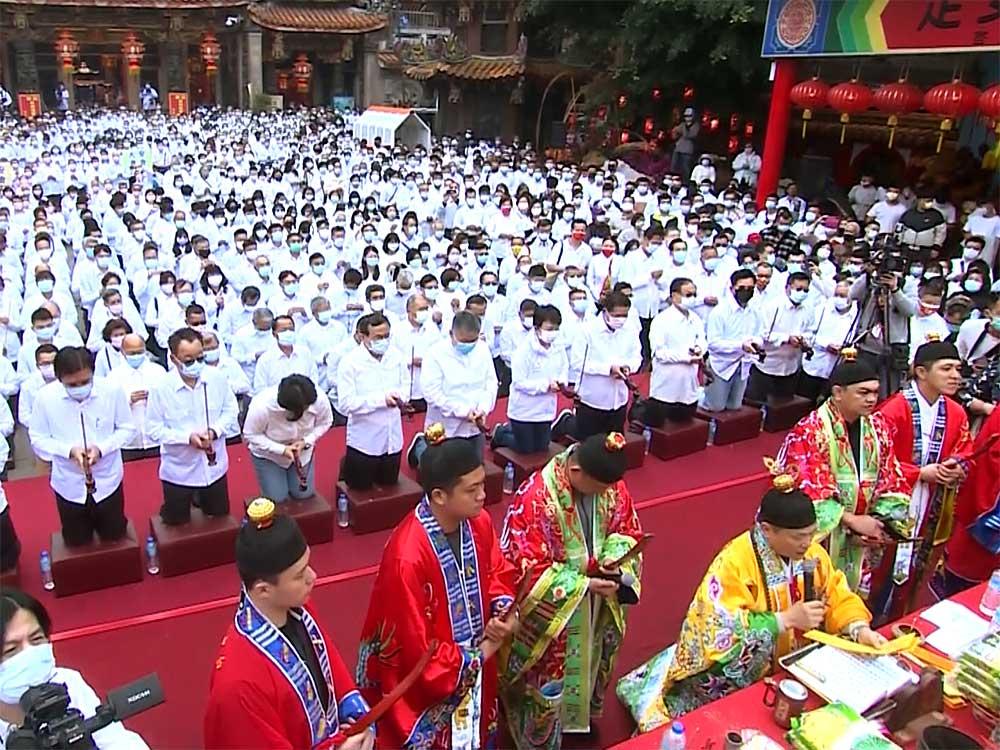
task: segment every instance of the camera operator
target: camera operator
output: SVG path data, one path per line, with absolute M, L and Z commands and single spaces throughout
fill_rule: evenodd
M 65 685 L 70 699 L 70 708 L 80 711 L 85 718 L 92 716 L 100 705 L 100 698 L 77 671 L 56 666 L 50 639 L 52 622 L 43 605 L 33 597 L 17 589 L 0 589 L 0 632 L 2 636 L 2 654 L 0 658 L 0 750 L 6 747 L 6 738 L 11 730 L 21 725 L 25 717 L 19 702 L 22 695 L 30 688 L 50 682 Z M 94 733 L 93 739 L 98 750 L 148 750 L 148 746 L 140 736 L 116 722 Z
M 888 250 L 882 250 L 879 256 L 870 256 L 864 267 L 864 272 L 856 278 L 850 289 L 850 298 L 858 302 L 862 308 L 855 329 L 856 347 L 859 351 L 859 360 L 866 363 L 878 372 L 880 381 L 880 398 L 885 398 L 899 389 L 909 365 L 910 318 L 916 313 L 916 301 L 902 291 L 902 281 L 907 270 L 900 265 L 901 256 L 896 255 L 887 256 Z

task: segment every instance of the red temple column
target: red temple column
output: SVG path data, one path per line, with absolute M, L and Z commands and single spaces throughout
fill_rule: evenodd
M 759 174 L 756 197 L 758 207 L 763 207 L 766 196 L 775 193 L 781 174 L 790 122 L 792 103 L 790 97 L 791 90 L 795 84 L 796 68 L 796 60 L 782 57 L 775 62 L 775 74 L 766 128 L 761 170 Z

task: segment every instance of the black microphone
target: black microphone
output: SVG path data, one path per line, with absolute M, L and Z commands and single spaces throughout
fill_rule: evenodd
M 815 594 L 815 585 L 814 576 L 817 565 L 816 558 L 804 558 L 802 561 L 802 568 L 804 587 L 804 597 L 803 601 L 815 601 L 817 598 Z

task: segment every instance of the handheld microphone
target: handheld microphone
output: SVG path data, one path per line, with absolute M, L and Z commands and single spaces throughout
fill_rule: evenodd
M 816 558 L 804 558 L 802 561 L 802 568 L 804 587 L 803 593 L 804 597 L 803 601 L 813 601 L 817 599 L 815 591 L 815 583 L 814 576 L 817 565 Z

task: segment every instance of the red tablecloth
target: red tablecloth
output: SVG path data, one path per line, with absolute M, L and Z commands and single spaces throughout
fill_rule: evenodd
M 771 717 L 771 710 L 763 705 L 765 686 L 762 681 L 681 717 L 685 728 L 687 750 L 721 750 L 726 732 L 735 729 L 755 728 L 777 741 L 784 747 L 790 747 L 784 739 L 785 730 L 775 724 Z M 985 747 L 990 747 L 985 728 L 972 714 L 971 709 L 965 708 L 957 711 L 945 710 L 954 722 L 954 726 L 975 738 Z M 658 750 L 665 726 L 613 746 L 612 750 Z M 982 584 L 952 598 L 979 613 L 979 603 L 986 584 Z M 928 634 L 937 628 L 932 624 L 920 618 L 919 625 L 921 631 Z M 808 708 L 815 708 L 823 702 L 811 693 Z M 908 615 L 902 622 L 913 622 L 920 613 Z M 889 627 L 883 629 L 888 636 Z

